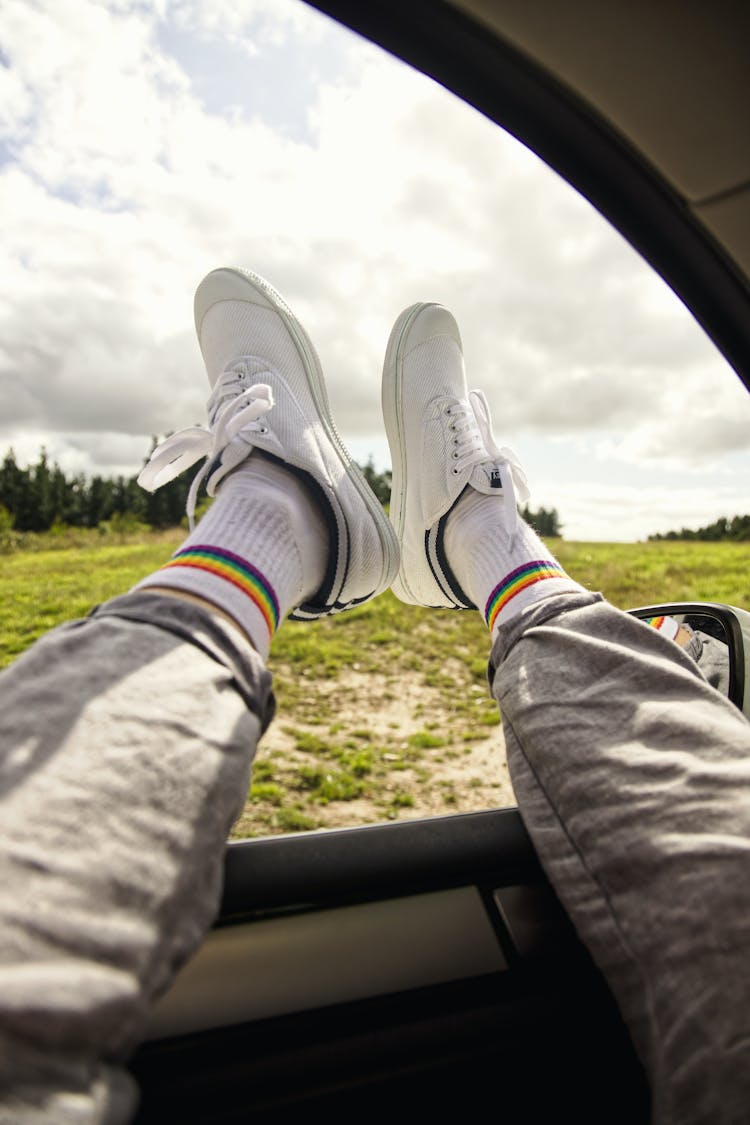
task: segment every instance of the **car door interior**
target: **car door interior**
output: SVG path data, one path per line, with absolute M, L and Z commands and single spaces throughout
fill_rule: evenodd
M 647 1096 L 642 1073 L 612 999 L 546 881 L 517 810 L 507 809 L 426 820 L 238 842 L 228 846 L 223 904 L 215 928 L 154 1011 L 148 1037 L 131 1064 L 143 1095 L 137 1122 L 289 1121 L 311 1111 L 350 1117 L 364 1113 L 456 1111 L 495 1102 L 529 1120 L 541 1120 L 567 1107 L 578 1121 L 647 1121 Z

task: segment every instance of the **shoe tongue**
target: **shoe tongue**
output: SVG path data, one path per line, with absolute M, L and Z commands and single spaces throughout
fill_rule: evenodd
M 468 482 L 473 488 L 479 492 L 490 495 L 501 495 L 503 489 L 501 468 L 499 462 L 485 461 L 474 466 Z

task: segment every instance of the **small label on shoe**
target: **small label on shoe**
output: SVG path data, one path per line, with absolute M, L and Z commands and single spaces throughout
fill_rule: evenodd
M 488 494 L 497 493 L 503 490 L 502 473 L 500 466 L 485 463 L 475 466 L 470 478 L 470 483 L 477 491 Z

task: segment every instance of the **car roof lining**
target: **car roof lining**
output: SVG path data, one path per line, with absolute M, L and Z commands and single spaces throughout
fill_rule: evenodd
M 750 99 L 750 69 L 747 64 L 747 43 L 750 36 L 750 5 L 734 5 L 731 21 L 723 18 L 725 5 L 685 4 L 683 0 L 661 0 L 658 4 L 635 3 L 631 0 L 577 0 L 572 5 L 546 0 L 451 0 L 452 6 L 476 18 L 594 106 L 648 159 L 675 191 L 692 204 L 700 204 L 731 193 L 750 182 L 750 146 L 738 143 L 747 133 L 747 118 Z M 716 81 L 716 63 L 720 63 L 721 81 Z

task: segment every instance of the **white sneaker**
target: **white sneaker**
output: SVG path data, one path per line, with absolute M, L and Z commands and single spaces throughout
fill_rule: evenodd
M 188 506 L 191 528 L 198 487 L 205 478 L 207 493 L 212 496 L 222 479 L 258 449 L 299 475 L 319 503 L 329 531 L 330 547 L 325 577 L 318 591 L 289 616 L 306 620 L 338 612 L 371 599 L 390 585 L 398 568 L 398 543 L 385 512 L 341 441 L 331 417 L 327 393 L 319 361 L 310 339 L 278 293 L 264 279 L 244 270 L 223 267 L 208 274 L 195 293 L 196 330 L 212 390 L 208 400 L 209 428 L 195 427 L 170 435 L 155 451 L 138 479 L 149 492 L 169 481 L 204 456 L 206 461 L 192 484 Z
M 448 516 L 468 488 L 497 500 L 488 509 L 488 518 L 502 521 L 512 539 L 517 520 L 517 502 L 528 499 L 527 481 L 513 451 L 495 445 L 487 400 L 480 391 L 468 391 L 459 328 L 452 314 L 440 304 L 418 303 L 406 309 L 396 321 L 388 342 L 383 373 L 382 404 L 392 463 L 392 485 L 390 514 L 401 548 L 400 568 L 392 589 L 403 602 L 436 607 L 476 608 L 451 567 L 444 546 L 445 527 Z

